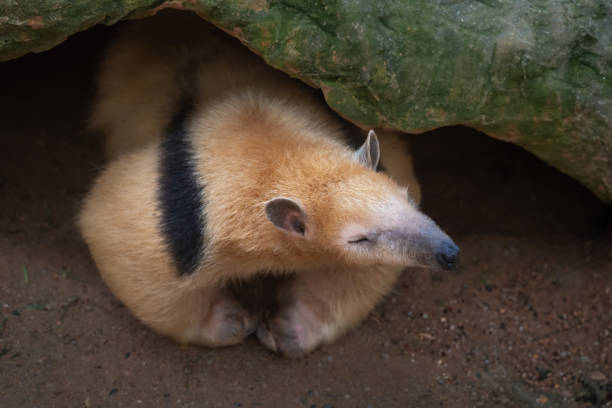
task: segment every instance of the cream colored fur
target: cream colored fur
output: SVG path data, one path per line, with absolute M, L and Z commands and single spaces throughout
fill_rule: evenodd
M 288 271 L 294 273 L 279 289 L 287 300 L 278 317 L 271 319 L 260 338 L 267 347 L 293 357 L 309 351 L 322 342 L 329 342 L 362 320 L 392 287 L 402 267 L 364 258 L 352 258 L 335 243 L 339 233 L 347 223 L 373 219 L 370 213 L 377 200 L 389 195 L 405 201 L 404 190 L 387 176 L 367 169 L 352 159 L 352 151 L 342 143 L 341 122 L 311 91 L 267 65 L 235 41 L 191 15 L 157 16 L 128 27 L 108 53 L 100 75 L 99 98 L 92 116 L 92 126 L 107 133 L 110 163 L 100 175 L 85 201 L 80 220 L 83 236 L 103 277 L 115 295 L 141 320 L 159 332 L 181 341 L 211 346 L 232 344 L 240 341 L 253 330 L 257 318 L 223 294 L 228 281 L 252 278 L 258 271 Z M 157 175 L 160 138 L 183 93 L 191 93 L 198 103 L 191 129 L 196 154 L 195 163 L 201 184 L 205 185 L 208 250 L 205 263 L 192 275 L 179 277 L 160 231 Z M 398 183 L 408 187 L 413 201 L 420 202 L 420 191 L 405 144 L 397 133 L 380 134 L 383 165 Z M 306 210 L 309 222 L 306 237 L 293 237 L 274 227 L 264 214 L 265 202 L 276 197 L 295 197 Z M 298 345 L 282 344 L 282 332 L 305 326 Z M 365 197 L 363 205 L 342 205 L 353 202 L 355 197 Z

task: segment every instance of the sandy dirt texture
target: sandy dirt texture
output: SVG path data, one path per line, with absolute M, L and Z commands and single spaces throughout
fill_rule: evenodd
M 94 93 L 93 79 L 101 49 L 112 30 L 104 28 L 82 33 L 50 52 L 0 64 L 0 336 L 0 407 L 291 407 L 324 408 L 359 407 L 612 407 L 612 230 L 609 210 L 583 187 L 517 147 L 496 141 L 467 128 L 447 128 L 416 137 L 412 147 L 424 194 L 423 210 L 439 223 L 462 248 L 459 270 L 446 274 L 416 268 L 406 270 L 392 293 L 361 325 L 334 343 L 298 360 L 285 360 L 265 350 L 253 337 L 238 346 L 218 350 L 180 346 L 144 327 L 117 301 L 103 283 L 74 223 L 80 202 L 104 162 L 101 140 L 85 130 L 84 124 Z

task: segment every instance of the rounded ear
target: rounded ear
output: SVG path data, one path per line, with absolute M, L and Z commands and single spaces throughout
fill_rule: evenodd
M 268 201 L 265 206 L 265 212 L 267 217 L 272 223 L 276 227 L 281 230 L 300 236 L 304 236 L 306 231 L 306 215 L 301 206 L 295 201 L 288 198 L 278 197 Z
M 355 152 L 355 156 L 358 161 L 363 165 L 374 170 L 376 170 L 378 166 L 380 158 L 380 151 L 379 142 L 374 130 L 370 130 L 368 134 L 367 138 L 364 144 Z

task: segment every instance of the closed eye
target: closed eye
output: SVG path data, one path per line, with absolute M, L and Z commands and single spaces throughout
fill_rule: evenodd
M 353 244 L 357 244 L 369 242 L 371 241 L 366 237 L 361 237 L 355 240 L 348 241 L 348 243 Z

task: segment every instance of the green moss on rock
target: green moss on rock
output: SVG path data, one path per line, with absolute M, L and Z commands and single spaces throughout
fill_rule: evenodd
M 166 7 L 192 10 L 239 38 L 269 63 L 314 86 L 322 88 L 330 105 L 344 116 L 366 127 L 380 126 L 414 132 L 454 124 L 464 124 L 482 130 L 491 136 L 518 144 L 585 184 L 604 201 L 612 202 L 612 4 L 607 0 L 572 1 L 568 0 L 483 0 L 477 1 L 417 0 L 356 0 L 349 2 L 302 0 L 179 0 L 171 1 L 135 0 L 26 0 L 0 3 L 0 61 L 50 48 L 72 34 L 98 23 L 111 24 L 121 19 L 143 17 Z

